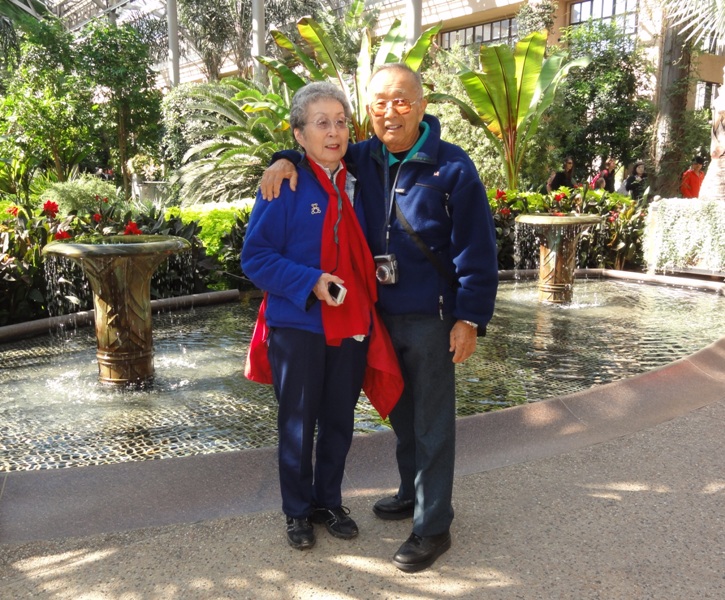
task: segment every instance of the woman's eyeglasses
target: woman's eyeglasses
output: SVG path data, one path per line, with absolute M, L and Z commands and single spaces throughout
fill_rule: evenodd
M 349 124 L 349 119 L 336 119 L 332 121 L 326 118 L 321 118 L 321 119 L 307 123 L 322 131 L 328 131 L 334 127 L 337 130 L 341 131 L 347 129 Z
M 392 107 L 398 114 L 403 115 L 410 113 L 412 105 L 420 101 L 419 99 L 413 101 L 403 98 L 397 98 L 390 100 L 377 100 L 371 103 L 369 106 L 371 113 L 376 117 L 384 116 L 385 112 L 387 111 L 388 107 Z

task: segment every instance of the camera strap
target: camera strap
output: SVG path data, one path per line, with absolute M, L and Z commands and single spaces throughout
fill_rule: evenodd
M 439 259 L 423 241 L 417 233 L 408 222 L 399 206 L 399 204 L 393 200 L 395 207 L 396 217 L 410 237 L 448 284 L 454 289 L 458 287 L 458 281 L 448 269 L 446 269 Z

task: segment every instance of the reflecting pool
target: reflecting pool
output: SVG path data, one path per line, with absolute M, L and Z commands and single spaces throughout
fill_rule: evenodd
M 257 300 L 157 315 L 154 319 L 155 377 L 152 388 L 139 390 L 117 390 L 98 383 L 93 327 L 86 327 L 58 336 L 45 336 L 0 345 L 0 471 L 57 468 L 167 458 L 276 445 L 276 404 L 271 387 L 250 383 L 241 374 L 256 312 Z M 599 279 L 577 281 L 574 303 L 564 306 L 539 304 L 535 281 L 501 283 L 494 317 L 473 358 L 458 368 L 458 415 L 463 416 L 567 394 L 655 369 L 693 353 L 725 335 L 725 298 L 710 292 Z M 357 432 L 367 432 L 386 427 L 364 398 L 357 409 Z

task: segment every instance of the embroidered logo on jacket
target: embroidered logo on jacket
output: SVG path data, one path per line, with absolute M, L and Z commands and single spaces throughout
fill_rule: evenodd
M 311 206 L 311 214 L 321 214 L 322 211 L 321 210 L 318 204 L 319 203 L 312 203 Z

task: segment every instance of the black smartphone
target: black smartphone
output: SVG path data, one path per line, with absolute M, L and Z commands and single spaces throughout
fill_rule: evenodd
M 346 295 L 347 291 L 345 287 L 339 284 L 332 282 L 328 282 L 328 290 L 331 296 L 337 304 L 342 304 Z

